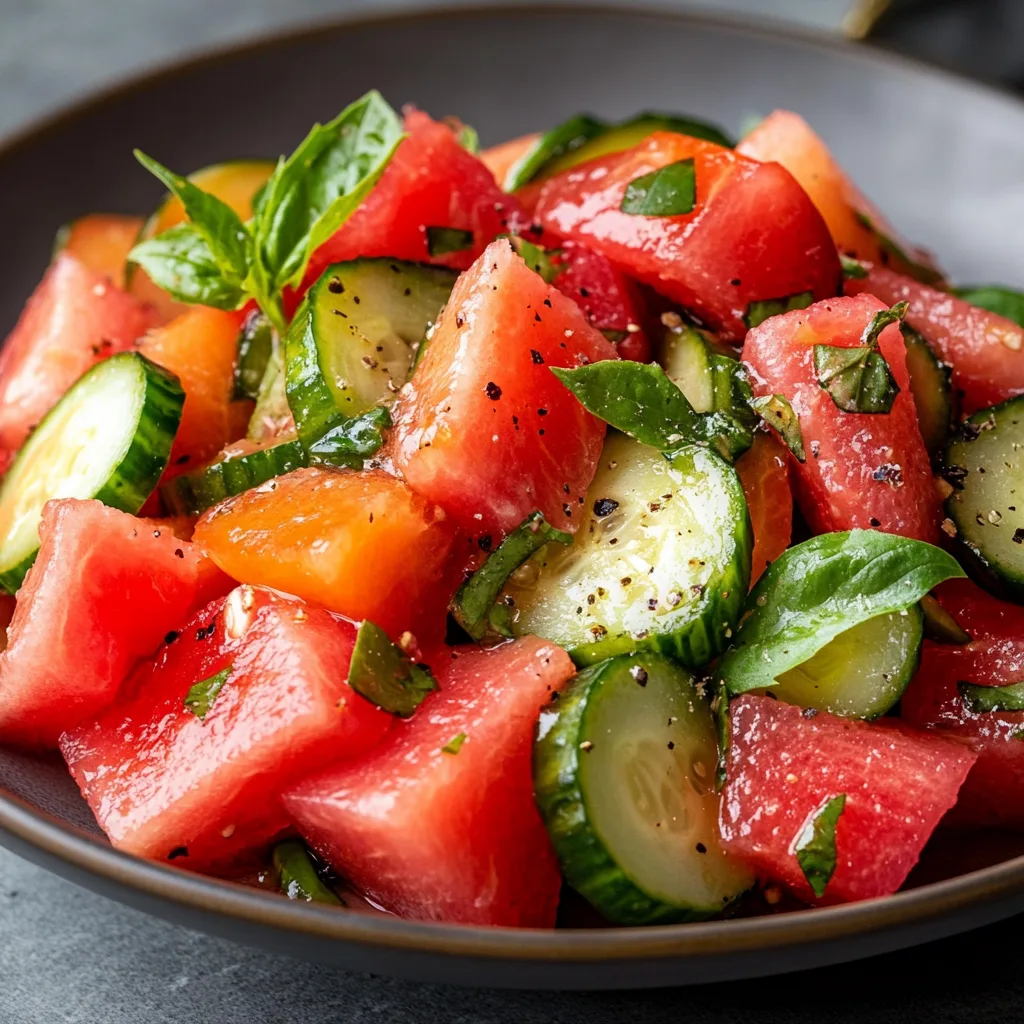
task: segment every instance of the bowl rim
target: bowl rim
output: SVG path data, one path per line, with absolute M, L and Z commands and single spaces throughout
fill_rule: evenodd
M 569 964 L 685 957 L 696 959 L 768 949 L 782 950 L 877 933 L 897 926 L 922 925 L 979 905 L 986 905 L 1024 893 L 1024 856 L 896 894 L 855 903 L 756 917 L 641 927 L 572 929 L 518 929 L 405 920 L 391 915 L 373 915 L 290 901 L 253 887 L 194 873 L 118 851 L 94 834 L 62 821 L 0 786 L 0 840 L 93 877 L 167 903 L 245 923 L 313 938 L 400 951 L 489 960 L 521 960 Z M 855 52 L 865 61 L 940 78 L 1023 109 L 1024 102 L 1011 91 L 884 48 L 855 44 L 827 33 L 770 19 L 610 0 L 519 4 L 508 0 L 494 5 L 440 3 L 424 8 L 395 8 L 383 13 L 358 12 L 319 19 L 294 28 L 261 32 L 129 74 L 0 137 L 0 163 L 138 89 L 177 78 L 231 59 L 350 29 L 384 27 L 392 23 L 497 17 L 543 18 L 547 14 L 618 15 L 673 21 L 848 55 Z

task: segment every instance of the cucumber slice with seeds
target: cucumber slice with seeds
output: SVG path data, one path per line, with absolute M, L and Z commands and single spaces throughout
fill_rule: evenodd
M 979 411 L 967 420 L 947 447 L 944 460 L 946 477 L 957 487 L 946 500 L 946 513 L 955 525 L 958 537 L 971 558 L 973 571 L 988 582 L 997 584 L 1015 601 L 1024 603 L 1024 445 L 1024 397 L 1017 397 L 991 408 Z
M 67 392 L 28 439 L 0 488 L 0 587 L 12 594 L 18 590 L 39 549 L 38 527 L 45 502 L 58 498 L 91 498 L 135 515 L 149 497 L 166 467 L 185 399 L 178 378 L 136 352 L 120 353 L 94 366 Z
M 720 849 L 718 826 L 719 798 L 715 790 L 717 750 L 716 729 L 707 697 L 686 670 L 657 655 L 644 654 L 601 662 L 580 674 L 552 710 L 542 710 L 534 752 L 534 784 L 537 803 L 555 847 L 566 880 L 611 922 L 635 925 L 699 920 L 719 913 L 754 883 L 752 872 Z
M 362 259 L 330 266 L 309 291 L 285 338 L 285 387 L 300 439 L 307 448 L 343 421 L 363 413 L 379 401 L 390 399 L 406 381 L 419 344 L 447 300 L 457 275 L 449 269 L 386 259 Z
M 307 465 L 308 461 L 305 451 L 297 440 L 292 439 L 260 445 L 254 442 L 240 442 L 225 449 L 219 460 L 191 473 L 175 477 L 160 490 L 167 507 L 175 514 L 186 515 L 198 514 L 228 498 L 242 493 L 271 479 Z
M 877 616 L 841 633 L 805 663 L 780 675 L 770 692 L 786 703 L 827 711 L 842 717 L 873 719 L 890 710 L 902 695 L 917 669 L 923 633 L 923 616 L 919 607 L 915 605 L 905 611 Z
M 589 517 L 569 547 L 547 545 L 516 571 L 504 593 L 511 610 L 510 625 L 515 635 L 536 634 L 567 648 L 577 664 L 589 664 L 616 655 L 647 649 L 666 654 L 694 668 L 705 664 L 722 651 L 739 616 L 749 585 L 752 535 L 744 494 L 734 469 L 707 448 L 687 448 L 670 461 L 657 451 L 619 433 L 610 433 L 585 503 Z

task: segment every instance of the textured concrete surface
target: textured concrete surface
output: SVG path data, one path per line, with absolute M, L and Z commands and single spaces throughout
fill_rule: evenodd
M 446 1024 L 547 1024 L 551 1022 L 650 1022 L 804 1024 L 867 1022 L 902 1024 L 909 1020 L 985 1022 L 1019 1020 L 1024 988 L 1016 958 L 1017 922 L 892 957 L 803 976 L 689 990 L 591 995 L 476 992 L 416 985 L 310 966 L 192 933 L 119 906 L 77 888 L 0 850 L 0 1024 L 129 1024 L 214 1022 L 218 1024 L 324 1024 L 335 1021 L 436 1022 Z M 337 0 L 0 0 L 0 135 L 127 73 L 202 48 L 329 14 L 347 6 Z M 789 16 L 820 27 L 835 26 L 845 5 L 843 0 L 736 0 L 708 6 Z M 380 9 L 400 4 L 349 0 L 348 8 Z

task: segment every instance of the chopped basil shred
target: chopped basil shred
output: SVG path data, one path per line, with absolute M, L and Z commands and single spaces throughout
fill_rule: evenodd
M 985 713 L 1003 711 L 1024 711 L 1024 681 L 1001 686 L 983 686 L 960 680 L 958 684 L 958 691 L 972 712 Z
M 190 688 L 184 699 L 184 707 L 202 721 L 207 715 L 212 708 L 219 694 L 229 679 L 234 667 L 230 665 L 212 676 L 196 683 Z
M 477 571 L 458 588 L 452 603 L 452 613 L 459 624 L 473 640 L 481 640 L 490 628 L 502 636 L 511 636 L 505 620 L 507 616 L 495 603 L 511 574 L 533 554 L 547 543 L 572 544 L 572 534 L 557 529 L 548 524 L 540 511 L 533 511 L 518 527 L 505 537 Z
M 430 255 L 435 257 L 464 251 L 472 249 L 474 241 L 473 231 L 449 227 L 437 226 L 426 226 L 427 249 Z
M 282 303 L 282 289 L 299 284 L 313 252 L 345 223 L 376 183 L 404 135 L 398 115 L 376 91 L 370 91 L 326 125 L 316 124 L 291 156 L 282 159 L 254 201 L 254 217 L 246 224 L 224 203 L 138 151 L 135 156 L 182 201 L 190 221 L 134 246 L 128 258 L 143 267 L 156 284 L 181 301 L 234 310 L 253 297 L 281 334 L 286 326 Z
M 683 215 L 692 212 L 696 203 L 695 163 L 693 158 L 685 158 L 634 179 L 628 184 L 620 206 L 621 211 L 628 214 L 665 217 Z
M 546 283 L 551 284 L 564 269 L 558 260 L 562 253 L 561 249 L 546 249 L 519 236 L 508 236 L 513 248 L 529 267 L 541 276 Z
M 860 261 L 855 258 L 844 254 L 840 254 L 840 261 L 842 272 L 844 279 L 865 279 L 868 275 L 867 267 Z
M 274 848 L 272 856 L 274 866 L 277 873 L 282 893 L 290 899 L 308 902 L 315 902 L 338 906 L 347 905 L 321 879 L 315 865 L 304 844 L 297 840 L 288 840 L 277 844 Z
M 836 836 L 837 823 L 845 808 L 847 794 L 841 793 L 827 800 L 804 825 L 794 840 L 793 848 L 802 871 L 815 896 L 821 899 L 837 867 Z
M 457 755 L 461 748 L 467 737 L 465 733 L 460 732 L 451 739 L 441 748 L 441 752 L 450 755 Z
M 794 456 L 802 463 L 806 460 L 801 428 L 799 420 L 788 399 L 784 395 L 775 394 L 753 398 L 749 402 L 751 408 L 757 413 L 766 424 L 776 430 Z
M 756 327 L 771 317 L 789 312 L 806 308 L 812 304 L 814 300 L 813 292 L 805 291 L 790 296 L 754 301 L 749 304 L 744 319 L 747 327 L 751 329 Z
M 845 412 L 875 414 L 885 414 L 891 411 L 895 399 L 900 390 L 884 357 L 878 349 L 878 340 L 881 333 L 888 325 L 901 322 L 910 304 L 904 301 L 875 314 L 863 333 L 861 346 L 850 347 L 814 345 L 814 365 L 820 386 L 829 393 L 837 407 Z
M 397 646 L 380 627 L 368 620 L 364 620 L 359 627 L 350 663 L 348 683 L 352 689 L 385 711 L 403 718 L 411 716 L 428 694 L 439 687 L 427 667 L 416 663 Z

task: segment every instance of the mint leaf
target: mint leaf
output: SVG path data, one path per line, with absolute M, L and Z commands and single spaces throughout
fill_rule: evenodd
M 480 568 L 460 586 L 453 599 L 451 610 L 456 620 L 469 636 L 478 641 L 482 639 L 491 625 L 501 635 L 508 635 L 500 613 L 496 617 L 491 614 L 499 595 L 512 573 L 540 548 L 550 542 L 572 544 L 572 535 L 550 526 L 540 511 L 534 511 L 514 530 L 505 537 Z
M 717 674 L 724 679 L 732 695 L 772 686 L 780 675 L 806 662 L 841 633 L 879 615 L 902 611 L 914 604 L 942 581 L 966 575 L 951 555 L 930 544 L 872 530 L 855 530 L 819 535 L 789 549 L 769 566 L 749 595 L 734 642 L 721 659 Z
M 474 236 L 472 231 L 455 228 L 439 226 L 427 226 L 425 230 L 426 234 L 428 253 L 432 256 L 440 256 L 472 249 L 474 242 Z
M 348 684 L 353 690 L 384 710 L 404 718 L 412 715 L 427 695 L 439 687 L 426 666 L 416 664 L 396 645 L 392 642 L 384 630 L 367 619 L 360 624 L 350 663 Z
M 771 317 L 793 311 L 806 308 L 814 302 L 813 292 L 805 291 L 790 296 L 754 301 L 749 304 L 744 318 L 747 328 L 753 329 Z
M 750 399 L 749 405 L 761 418 L 765 423 L 776 431 L 799 462 L 804 463 L 806 458 L 800 422 L 788 399 L 784 395 L 774 394 Z
M 364 460 L 375 454 L 384 443 L 383 430 L 392 425 L 388 409 L 383 406 L 375 406 L 361 414 L 342 421 L 306 449 L 312 464 L 322 463 L 353 468 L 362 468 Z
M 543 173 L 547 166 L 608 130 L 607 124 L 588 115 L 577 115 L 548 131 L 518 160 L 509 169 L 502 187 L 507 192 L 515 191 Z
M 845 808 L 847 794 L 838 794 L 825 802 L 804 825 L 794 840 L 793 850 L 803 873 L 815 896 L 821 899 L 837 867 L 836 836 L 837 823 Z
M 229 666 L 210 677 L 194 684 L 189 690 L 184 699 L 184 706 L 201 720 L 205 720 L 222 688 L 228 682 L 234 666 Z
M 253 282 L 260 292 L 278 293 L 285 285 L 299 285 L 311 254 L 341 227 L 379 178 L 403 136 L 399 117 L 378 92 L 372 90 L 326 125 L 316 124 L 290 157 L 280 160 L 260 197 L 254 225 L 255 251 Z
M 1024 711 L 1024 681 L 1001 686 L 984 686 L 961 681 L 958 684 L 958 691 L 971 711 L 978 713 L 986 713 L 1002 711 Z
M 129 253 L 129 259 L 143 268 L 155 284 L 166 291 L 179 301 L 210 306 L 225 310 L 234 310 L 244 303 L 246 295 L 239 282 L 226 278 L 211 249 L 205 235 L 193 224 L 187 223 L 175 227 L 136 245 Z
M 904 301 L 875 314 L 865 329 L 860 347 L 815 345 L 813 354 L 815 369 L 820 386 L 829 393 L 838 408 L 847 413 L 884 414 L 889 413 L 900 390 L 885 359 L 878 350 L 878 339 L 882 331 L 891 324 L 901 322 L 910 304 Z
M 215 196 L 199 188 L 186 178 L 176 174 L 136 148 L 134 155 L 141 164 L 162 182 L 181 203 L 189 220 L 203 236 L 213 257 L 225 280 L 239 286 L 248 274 L 252 256 L 252 238 L 235 211 Z
M 1013 321 L 1020 326 L 1024 326 L 1024 293 L 1003 287 L 995 286 L 974 286 L 952 289 L 956 295 L 972 305 L 989 311 Z
M 620 205 L 621 212 L 634 215 L 666 217 L 689 214 L 696 204 L 695 162 L 693 158 L 687 158 L 662 167 L 655 171 L 638 177 L 629 182 Z

